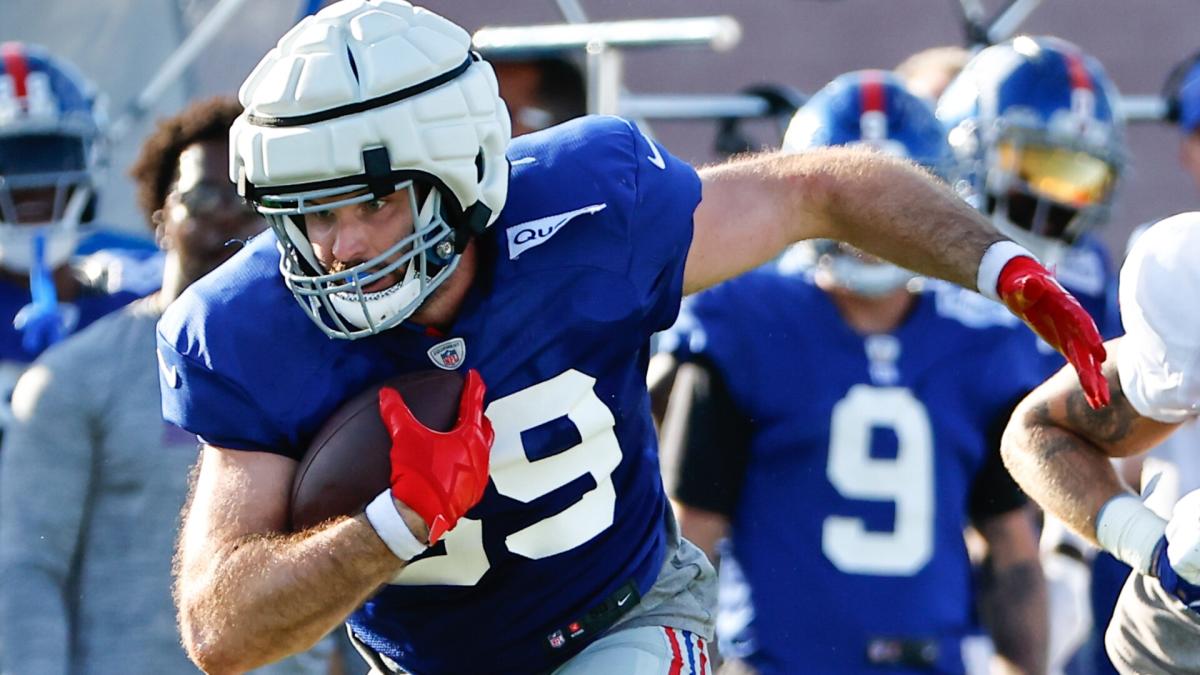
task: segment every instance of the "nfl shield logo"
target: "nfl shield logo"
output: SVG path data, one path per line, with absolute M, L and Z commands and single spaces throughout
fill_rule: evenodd
M 557 630 L 549 636 L 548 640 L 551 647 L 556 649 L 564 646 L 566 642 L 565 638 L 561 630 Z
M 431 360 L 437 367 L 447 370 L 455 370 L 465 361 L 465 341 L 461 338 L 454 338 L 435 345 L 429 349 L 427 353 Z

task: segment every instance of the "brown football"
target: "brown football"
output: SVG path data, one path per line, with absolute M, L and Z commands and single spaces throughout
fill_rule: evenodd
M 464 377 L 456 371 L 428 370 L 400 375 L 374 385 L 352 398 L 335 411 L 317 433 L 301 461 L 292 486 L 291 507 L 291 524 L 294 531 L 301 531 L 336 516 L 356 514 L 381 492 L 389 487 L 391 440 L 380 416 L 378 406 L 378 390 L 389 385 L 397 390 L 415 417 L 429 428 L 440 431 L 449 431 L 456 422 Z

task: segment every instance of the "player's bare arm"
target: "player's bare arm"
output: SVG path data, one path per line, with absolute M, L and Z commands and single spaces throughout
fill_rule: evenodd
M 1037 388 L 1017 408 L 1005 433 L 1002 447 L 1005 464 L 1022 488 L 1045 509 L 1091 540 L 1096 542 L 1096 516 L 1103 505 L 1114 496 L 1127 491 L 1115 473 L 1109 458 L 1135 455 L 1145 452 L 1166 437 L 1177 425 L 1162 423 L 1142 416 L 1133 408 L 1122 389 L 1117 370 L 1116 359 L 1121 337 L 1106 343 L 1108 358 L 1102 370 L 1112 395 L 1111 403 L 1098 411 L 1089 407 L 1079 382 L 1067 371 L 1061 371 Z
M 915 165 L 871 151 L 845 147 L 830 147 L 793 155 L 777 153 L 749 156 L 701 170 L 703 196 L 695 214 L 695 229 L 685 271 L 684 292 L 694 292 L 758 266 L 795 241 L 816 238 L 837 239 L 922 274 L 946 279 L 968 288 L 975 288 L 980 260 L 988 246 L 1003 239 L 976 211 Z
M 977 525 L 987 544 L 988 554 L 988 569 L 981 582 L 980 599 L 981 612 L 995 646 L 1002 672 L 1045 673 L 1047 668 L 1048 600 L 1046 584 L 1039 560 L 1037 536 L 1027 510 L 1020 508 L 986 519 Z
M 1103 406 L 1109 397 L 1098 368 L 1105 355 L 1096 325 L 1073 297 L 1025 250 L 996 233 L 985 219 L 941 183 L 911 164 L 858 148 L 830 147 L 794 155 L 772 154 L 744 157 L 700 172 L 704 195 L 694 214 L 694 233 L 684 272 L 684 292 L 694 292 L 758 266 L 795 241 L 813 238 L 835 239 L 921 274 L 944 279 L 1001 301 L 1074 365 L 1092 406 Z
M 274 454 L 228 450 L 205 445 L 184 521 L 176 558 L 176 595 L 181 633 L 189 656 L 209 673 L 241 672 L 306 649 L 336 627 L 374 592 L 403 569 L 405 562 L 395 557 L 363 515 L 335 519 L 304 532 L 286 535 L 290 492 L 297 461 Z M 424 525 L 413 512 L 405 514 L 413 530 L 423 537 Z

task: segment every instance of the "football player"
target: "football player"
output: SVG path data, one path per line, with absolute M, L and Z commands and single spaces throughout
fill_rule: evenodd
M 973 57 L 938 100 L 937 115 L 948 128 L 950 145 L 961 163 L 966 180 L 960 182 L 961 192 L 987 215 L 998 230 L 1035 252 L 1064 286 L 1079 298 L 1107 339 L 1120 334 L 1114 270 L 1106 248 L 1090 231 L 1106 222 L 1127 155 L 1123 118 L 1116 104 L 1119 95 L 1100 62 L 1071 43 L 1057 38 L 1024 36 L 984 49 Z M 1045 348 L 1047 376 L 1063 366 L 1062 358 Z
M 1092 316 L 1106 339 L 1121 334 L 1115 274 L 1107 249 L 1091 232 L 1107 221 L 1127 155 L 1117 91 L 1100 62 L 1077 46 L 1059 38 L 1023 36 L 985 49 L 975 55 L 939 99 L 937 114 L 949 128 L 949 140 L 966 173 L 961 192 L 986 213 L 999 230 L 1035 251 Z M 1102 623 L 1112 605 L 1103 596 L 1114 598 L 1118 588 L 1098 588 L 1094 608 L 1077 594 L 1091 582 L 1122 577 L 1129 571 L 1105 553 L 1094 559 L 1092 549 L 1056 523 L 1049 522 L 1043 544 L 1046 550 L 1045 570 L 1051 582 L 1052 671 L 1087 638 L 1093 619 Z M 1063 366 L 1062 359 L 1040 342 L 1046 378 Z
M 178 639 L 171 596 L 171 554 L 177 533 L 177 514 L 186 497 L 188 468 L 195 462 L 196 438 L 162 422 L 154 347 L 156 322 L 162 311 L 185 287 L 232 255 L 241 241 L 265 229 L 267 223 L 244 205 L 227 179 L 229 126 L 242 109 L 234 100 L 216 99 L 195 104 L 159 124 L 143 145 L 133 170 L 145 216 L 154 223 L 167 260 L 162 290 L 112 313 L 43 353 L 21 378 L 14 394 L 14 420 L 6 434 L 0 460 L 0 643 L 7 673 L 184 673 L 192 669 Z M 270 667 L 266 673 L 296 675 L 326 673 L 330 645 L 322 644 L 325 654 L 309 652 Z
M 1022 506 L 1025 501 L 999 460 L 999 436 L 1015 403 L 1041 380 L 1034 344 L 1023 326 L 996 304 L 940 282 L 913 293 L 913 274 L 828 240 L 796 244 L 777 264 L 733 279 L 689 298 L 678 329 L 663 336 L 682 364 L 662 434 L 664 466 L 675 464 L 674 491 L 682 534 L 713 556 L 718 540 L 729 536 L 721 560 L 718 630 L 722 656 L 740 660 L 760 673 L 964 672 L 964 653 L 977 644 L 975 583 L 963 531 L 972 522 L 988 543 L 988 565 L 978 591 L 998 654 L 1021 672 L 1045 672 L 1046 600 L 1033 524 Z M 784 152 L 806 152 L 827 145 L 862 145 L 915 161 L 942 178 L 951 178 L 954 160 L 932 108 L 885 71 L 860 71 L 841 76 L 816 93 L 793 117 L 784 140 Z
M 869 152 L 839 149 L 799 156 L 753 155 L 697 173 L 620 117 L 587 117 L 509 142 L 509 121 L 489 64 L 471 53 L 468 33 L 439 16 L 396 0 L 344 0 L 299 23 L 257 66 L 239 91 L 246 110 L 231 130 L 231 175 L 273 227 L 225 265 L 187 289 L 158 323 L 164 416 L 204 439 L 201 464 L 180 541 L 177 592 L 183 640 L 194 660 L 208 672 L 240 671 L 302 649 L 345 619 L 376 670 L 428 673 L 597 672 L 640 673 L 705 672 L 715 576 L 701 551 L 679 538 L 663 492 L 645 382 L 649 335 L 673 324 L 681 296 L 760 265 L 795 240 L 817 237 L 845 239 L 875 255 L 997 296 L 1069 353 L 1091 387 L 1100 341 L 1082 309 L 1023 248 L 997 235 L 978 213 L 913 166 Z M 382 390 L 380 409 L 393 440 L 391 484 L 363 512 L 289 534 L 289 495 L 299 459 L 317 428 L 342 402 L 388 376 L 432 367 L 461 368 L 467 375 L 456 430 L 434 434 L 414 421 L 394 390 Z
M 0 44 L 0 395 L 3 401 L 0 424 L 8 418 L 8 396 L 20 372 L 46 347 L 155 287 L 120 278 L 110 253 L 87 259 L 72 258 L 96 216 L 99 177 L 105 161 L 105 115 L 100 94 L 73 66 L 36 45 L 10 42 Z
M 567 54 L 554 51 L 539 51 L 498 58 L 483 52 L 484 57 L 492 64 L 497 77 L 500 95 L 507 105 L 512 125 L 512 137 L 516 137 L 552 126 L 586 114 L 586 92 L 581 70 Z
M 1178 125 L 1181 135 L 1179 149 L 1179 163 L 1188 172 L 1196 187 L 1200 190 L 1200 52 L 1193 54 L 1173 68 L 1164 87 L 1164 97 L 1168 103 L 1168 119 Z
M 1106 635 L 1107 653 L 1121 673 L 1200 673 L 1200 492 L 1191 492 L 1176 504 L 1169 520 L 1159 517 L 1121 484 L 1108 458 L 1135 456 L 1155 446 L 1181 425 L 1200 417 L 1200 306 L 1190 300 L 1200 289 L 1200 212 L 1191 212 L 1168 218 L 1152 226 L 1136 241 L 1121 270 L 1120 294 L 1125 335 L 1109 342 L 1110 352 L 1103 371 L 1113 393 L 1112 405 L 1101 411 L 1090 410 L 1066 373 L 1056 374 L 1021 403 L 1004 436 L 1004 460 L 1021 486 L 1045 509 L 1138 571 L 1127 580 Z

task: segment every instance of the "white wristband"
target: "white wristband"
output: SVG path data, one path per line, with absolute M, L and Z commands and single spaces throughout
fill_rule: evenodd
M 1164 534 L 1166 522 L 1133 495 L 1125 493 L 1114 497 L 1104 504 L 1097 515 L 1096 536 L 1101 546 L 1118 558 L 1143 574 L 1149 573 L 1155 547 Z
M 426 550 L 428 546 L 417 539 L 396 508 L 390 490 L 384 490 L 365 509 L 366 518 L 380 538 L 399 559 L 407 561 Z
M 997 286 L 1001 272 L 1007 263 L 1014 258 L 1024 256 L 1036 260 L 1035 256 L 1025 248 L 1009 240 L 1001 240 L 990 245 L 981 259 L 977 275 L 977 288 L 982 295 L 996 301 L 1000 301 Z

